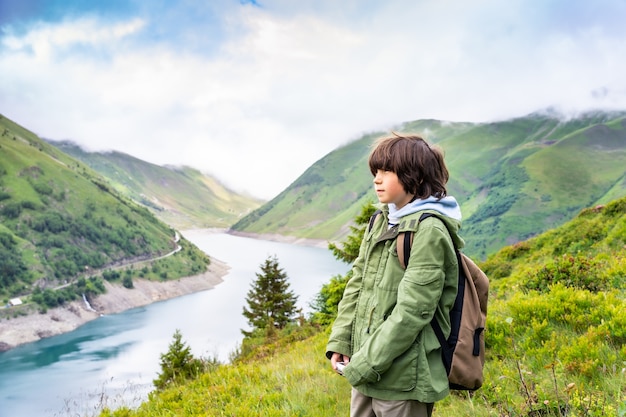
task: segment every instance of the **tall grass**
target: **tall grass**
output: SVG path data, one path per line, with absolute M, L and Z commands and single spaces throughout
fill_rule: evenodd
M 136 410 L 122 408 L 114 411 L 104 410 L 100 417 L 148 416 L 152 417 L 169 416 L 307 416 L 334 417 L 348 414 L 350 394 L 350 387 L 344 379 L 332 371 L 328 362 L 323 353 L 327 336 L 326 332 L 320 332 L 314 336 L 304 340 L 286 344 L 276 343 L 258 351 L 264 353 L 230 365 L 222 365 L 186 384 L 174 386 L 160 392 L 153 392 L 148 400 Z

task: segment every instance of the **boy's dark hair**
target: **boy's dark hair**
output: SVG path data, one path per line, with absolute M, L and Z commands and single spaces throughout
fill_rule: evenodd
M 415 135 L 403 135 L 393 132 L 391 136 L 379 138 L 373 145 L 373 149 L 369 158 L 369 165 L 371 173 L 375 176 L 378 170 L 391 171 L 396 174 L 405 191 L 410 194 L 414 194 L 415 198 L 424 199 L 433 196 L 440 198 L 447 196 L 446 184 L 449 178 L 449 173 L 445 164 L 443 151 L 438 147 L 429 145 L 422 137 Z

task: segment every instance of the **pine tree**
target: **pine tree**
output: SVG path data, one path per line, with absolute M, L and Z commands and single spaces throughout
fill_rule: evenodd
M 153 382 L 156 388 L 160 390 L 173 382 L 177 382 L 197 376 L 202 371 L 202 361 L 193 357 L 189 347 L 182 340 L 182 335 L 177 328 L 173 336 L 173 340 L 169 347 L 168 351 L 160 356 L 161 360 L 160 362 L 161 372 Z
M 285 272 L 280 267 L 276 256 L 269 256 L 261 266 L 261 273 L 256 273 L 257 279 L 252 283 L 246 299 L 248 306 L 243 308 L 243 315 L 247 318 L 249 325 L 254 329 L 250 332 L 242 331 L 245 336 L 251 336 L 254 330 L 264 330 L 271 332 L 275 329 L 282 329 L 290 322 L 297 311 L 296 303 L 298 298 L 289 288 L 288 278 Z

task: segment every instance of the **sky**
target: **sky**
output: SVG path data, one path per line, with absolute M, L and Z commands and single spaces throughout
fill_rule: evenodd
M 158 165 L 188 165 L 218 178 L 226 187 L 264 199 L 272 199 L 319 159 L 342 145 L 373 131 L 389 132 L 405 121 L 432 118 L 447 121 L 485 122 L 520 117 L 550 108 L 568 117 L 590 110 L 626 110 L 626 0 L 297 0 L 104 0 L 0 0 L 0 113 L 47 139 L 73 141 L 89 151 L 117 150 Z

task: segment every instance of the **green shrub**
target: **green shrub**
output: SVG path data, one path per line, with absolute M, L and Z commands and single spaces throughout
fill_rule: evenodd
M 44 182 L 33 182 L 32 185 L 33 189 L 38 193 L 42 195 L 52 195 L 53 192 L 53 188 L 48 184 Z
M 120 279 L 121 275 L 119 271 L 117 270 L 104 270 L 102 274 L 103 278 L 108 281 L 116 281 Z
M 133 279 L 132 281 L 132 276 L 128 275 L 125 275 L 122 281 L 122 284 L 125 288 L 130 289 L 134 288 Z
M 22 205 L 18 202 L 9 202 L 2 207 L 1 213 L 5 216 L 10 219 L 15 219 L 19 217 L 21 213 L 22 209 Z
M 594 292 L 602 291 L 610 288 L 610 283 L 606 276 L 601 273 L 606 267 L 606 263 L 580 254 L 578 255 L 564 255 L 552 261 L 548 262 L 537 270 L 536 273 L 530 276 L 524 285 L 527 289 L 547 292 L 552 285 L 560 283 L 567 287 L 585 289 Z
M 316 296 L 315 300 L 310 304 L 313 311 L 311 318 L 313 322 L 324 325 L 331 324 L 337 315 L 338 309 L 338 305 L 342 297 L 348 280 L 349 274 L 345 275 L 347 276 L 336 275 L 330 279 L 328 283 L 323 285 L 320 291 Z

